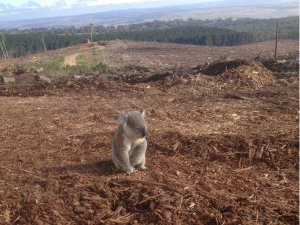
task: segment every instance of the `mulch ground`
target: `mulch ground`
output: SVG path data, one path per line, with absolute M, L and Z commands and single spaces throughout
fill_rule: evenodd
M 202 67 L 193 66 L 169 67 L 157 69 L 143 65 L 123 67 L 113 73 L 87 74 L 78 79 L 58 80 L 48 83 L 34 82 L 30 85 L 0 86 L 0 178 L 0 224 L 208 224 L 299 224 L 299 126 L 299 82 L 298 78 L 299 66 L 297 59 L 286 59 L 281 65 L 270 60 L 266 62 L 243 59 L 230 61 L 221 59 Z M 146 108 L 146 119 L 149 128 L 147 158 L 148 171 L 137 171 L 128 177 L 121 171 L 115 171 L 111 161 L 110 142 L 117 125 L 117 118 L 121 112 Z

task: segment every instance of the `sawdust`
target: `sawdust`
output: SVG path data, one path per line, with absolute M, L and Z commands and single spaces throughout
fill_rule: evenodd
M 166 68 L 156 68 L 138 65 L 123 67 L 112 73 L 92 74 L 82 74 L 80 79 L 68 77 L 47 83 L 31 81 L 30 85 L 0 86 L 0 113 L 1 117 L 0 134 L 0 224 L 180 224 L 299 224 L 299 150 L 299 114 L 299 81 L 297 76 L 278 78 L 272 71 L 251 58 L 240 63 L 231 62 L 232 67 L 221 71 L 218 75 L 203 75 L 198 67 L 176 67 L 176 63 Z M 148 171 L 137 171 L 128 177 L 122 172 L 114 171 L 110 151 L 110 142 L 117 125 L 118 115 L 124 111 L 137 109 L 142 107 L 147 110 L 146 119 L 149 128 L 147 158 Z M 218 65 L 229 65 L 224 62 Z

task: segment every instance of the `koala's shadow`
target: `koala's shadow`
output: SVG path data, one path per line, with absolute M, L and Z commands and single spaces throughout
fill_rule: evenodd
M 103 160 L 105 161 L 101 161 L 92 163 L 80 163 L 75 165 L 71 165 L 52 167 L 46 168 L 42 171 L 46 173 L 47 173 L 64 174 L 91 174 L 96 174 L 100 176 L 103 175 L 108 175 L 113 173 L 115 168 L 113 164 L 112 160 Z

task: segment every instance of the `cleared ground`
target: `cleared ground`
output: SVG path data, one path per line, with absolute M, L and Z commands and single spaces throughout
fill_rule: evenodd
M 0 86 L 0 113 L 1 117 L 0 132 L 0 224 L 220 224 L 299 224 L 299 168 L 298 109 L 299 79 L 298 42 L 286 41 L 281 43 L 285 48 L 279 53 L 280 61 L 267 60 L 263 63 L 253 59 L 261 52 L 267 57 L 272 55 L 273 49 L 272 43 L 259 43 L 254 45 L 226 48 L 229 54 L 219 52 L 219 48 L 200 47 L 153 43 L 123 42 L 113 42 L 93 54 L 98 60 L 115 66 L 117 71 L 109 73 L 80 73 L 79 80 L 67 74 L 66 79 L 55 79 L 55 72 L 43 71 L 53 81 L 46 83 L 33 80 L 34 72 L 25 72 L 15 76 L 15 80 L 26 81 L 26 85 Z M 114 171 L 110 151 L 110 144 L 119 113 L 145 107 L 149 129 L 147 159 L 148 171 L 137 171 L 128 177 L 122 171 Z M 94 46 L 65 49 L 65 54 L 74 54 Z M 58 52 L 49 52 L 37 57 L 47 57 Z M 8 68 L 1 74 L 10 74 Z M 208 58 L 212 60 L 205 65 Z

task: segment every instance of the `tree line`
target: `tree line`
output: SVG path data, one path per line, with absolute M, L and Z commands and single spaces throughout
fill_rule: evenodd
M 256 41 L 275 40 L 275 33 L 277 18 L 264 19 L 244 18 L 233 19 L 231 18 L 223 19 L 219 18 L 217 19 L 205 20 L 188 18 L 187 20 L 179 19 L 165 21 L 155 20 L 151 22 L 146 22 L 127 25 L 109 26 L 99 25 L 94 27 L 94 32 L 103 34 L 106 33 L 120 32 L 133 31 L 154 30 L 179 27 L 184 26 L 202 26 L 224 28 L 240 32 L 246 32 L 254 34 Z M 40 33 L 51 34 L 85 34 L 90 33 L 91 25 L 89 25 L 77 28 L 73 26 L 65 28 L 48 28 L 44 27 L 40 28 L 34 28 L 22 30 L 15 29 L 7 30 L 0 30 L 0 34 Z M 279 35 L 281 39 L 298 39 L 299 35 L 299 16 L 292 16 L 279 19 Z
M 83 43 L 84 43 L 88 36 L 87 34 L 83 35 L 61 35 L 37 33 L 31 33 L 27 34 L 9 34 L 5 35 L 6 41 L 6 48 L 9 56 L 13 58 L 20 57 L 41 52 L 48 50 L 53 50 Z
M 253 34 L 245 32 L 237 32 L 232 30 L 221 28 L 206 27 L 200 26 L 183 26 L 179 27 L 173 28 L 154 30 L 134 31 L 119 32 L 115 32 L 106 34 L 99 34 L 95 36 L 100 40 L 110 40 L 119 39 L 124 40 L 147 41 L 168 42 L 172 43 L 185 44 L 201 45 L 218 46 L 229 46 L 246 44 L 251 43 L 255 41 Z
M 185 26 L 180 27 L 156 30 L 132 31 L 104 33 L 96 33 L 92 35 L 92 31 L 88 34 L 69 34 L 65 35 L 59 34 L 40 33 L 17 34 L 9 34 L 5 35 L 6 39 L 6 44 L 10 57 L 19 57 L 47 50 L 52 50 L 78 44 L 85 43 L 89 39 L 93 38 L 93 41 L 102 41 L 119 39 L 122 40 L 147 41 L 167 42 L 183 44 L 205 45 L 220 46 L 228 46 L 245 44 L 255 42 L 254 36 L 250 33 L 244 32 L 238 32 L 222 28 L 218 28 L 195 26 Z
M 234 20 L 230 18 L 224 19 L 219 19 L 210 20 L 196 20 L 196 19 L 164 21 L 155 20 L 152 22 L 147 22 L 129 25 L 109 26 L 94 26 L 93 24 L 78 28 L 73 27 L 67 28 L 34 28 L 26 30 L 20 30 L 0 31 L 0 53 L 2 58 L 13 57 L 19 57 L 43 51 L 56 49 L 78 44 L 85 43 L 87 39 L 94 41 L 99 41 L 119 39 L 124 40 L 146 41 L 169 42 L 184 44 L 206 45 L 219 46 L 228 46 L 239 45 L 256 42 L 275 39 L 275 32 L 277 19 L 254 19 L 246 18 Z M 279 21 L 279 38 L 298 39 L 299 35 L 299 16 L 282 18 Z

